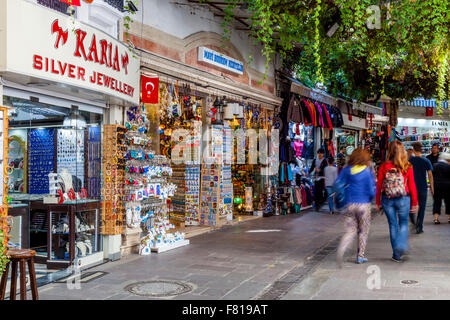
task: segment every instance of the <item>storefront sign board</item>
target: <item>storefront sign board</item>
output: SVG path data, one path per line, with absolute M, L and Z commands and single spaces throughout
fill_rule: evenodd
M 241 75 L 243 74 L 244 64 L 240 61 L 229 57 L 211 49 L 204 47 L 198 47 L 198 61 L 210 64 L 227 70 Z
M 0 47 L 5 47 L 0 52 L 0 71 L 30 76 L 97 91 L 135 104 L 139 104 L 140 59 L 131 52 L 128 47 L 105 33 L 62 14 L 23 0 L 3 0 L 0 5 Z

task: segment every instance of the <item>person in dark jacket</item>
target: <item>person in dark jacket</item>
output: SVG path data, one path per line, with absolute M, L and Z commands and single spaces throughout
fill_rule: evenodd
M 448 221 L 450 224 L 450 153 L 441 153 L 438 162 L 434 164 L 433 168 L 434 186 L 434 202 L 433 206 L 434 222 L 436 224 L 440 224 L 439 220 L 439 216 L 441 212 L 442 199 L 445 203 L 446 213 L 448 217 Z
M 417 141 L 412 144 L 413 150 L 413 155 L 408 159 L 413 166 L 414 178 L 418 195 L 419 209 L 416 224 L 415 222 L 416 229 L 416 233 L 419 234 L 423 232 L 423 224 L 426 206 L 427 194 L 428 190 L 427 175 L 430 182 L 431 188 L 430 187 L 431 194 L 434 194 L 433 174 L 432 171 L 433 168 L 431 162 L 426 158 L 422 156 L 422 146 L 421 142 Z M 410 218 L 414 217 L 414 215 L 410 213 Z
M 431 163 L 433 165 L 438 162 L 439 158 L 439 145 L 436 143 L 435 142 L 432 146 L 431 150 L 431 154 L 430 154 L 426 157 Z
M 323 205 L 326 199 L 325 186 L 325 180 L 324 169 L 328 164 L 326 160 L 324 159 L 324 155 L 325 151 L 321 147 L 317 152 L 318 157 L 313 160 L 311 167 L 309 170 L 310 175 L 314 170 L 315 176 L 315 189 L 314 193 L 315 205 L 316 210 L 319 211 L 321 206 Z
M 350 245 L 354 237 L 358 235 L 358 249 L 356 263 L 364 263 L 369 260 L 365 257 L 365 250 L 369 234 L 371 218 L 371 203 L 375 196 L 375 178 L 371 169 L 371 158 L 369 152 L 361 148 L 357 148 L 352 153 L 348 161 L 348 165 L 342 169 L 335 183 L 345 185 L 346 217 L 345 225 L 346 227 L 346 232 L 341 241 L 337 251 L 337 262 L 339 267 L 341 267 L 346 248 Z

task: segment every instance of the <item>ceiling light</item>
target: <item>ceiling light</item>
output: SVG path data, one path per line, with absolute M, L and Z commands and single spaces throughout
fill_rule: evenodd
M 85 119 L 80 113 L 77 106 L 72 106 L 72 110 L 69 115 L 64 118 L 63 124 L 63 128 L 80 129 L 84 129 L 88 126 Z

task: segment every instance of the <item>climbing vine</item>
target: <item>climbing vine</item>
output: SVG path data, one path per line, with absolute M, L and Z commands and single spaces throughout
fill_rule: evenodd
M 301 80 L 314 86 L 323 81 L 328 90 L 334 94 L 364 100 L 376 100 L 381 94 L 385 94 L 396 100 L 411 99 L 416 97 L 433 98 L 442 101 L 449 98 L 449 19 L 450 5 L 449 1 L 432 0 L 400 0 L 391 2 L 375 0 L 336 0 L 332 1 L 314 0 L 268 0 L 244 0 L 253 16 L 248 21 L 251 27 L 250 35 L 263 46 L 262 54 L 269 62 L 275 52 L 280 54 L 290 71 L 294 71 Z M 227 34 L 229 35 L 231 21 L 227 19 Z
M 4 233 L 2 229 L 0 227 L 0 276 L 2 275 L 5 270 L 6 266 L 9 261 L 7 254 L 7 249 L 5 241 L 6 238 Z

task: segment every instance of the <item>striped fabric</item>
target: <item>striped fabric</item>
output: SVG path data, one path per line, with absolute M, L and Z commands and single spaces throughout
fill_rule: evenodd
M 436 100 L 434 99 L 429 99 L 417 98 L 412 101 L 406 101 L 403 103 L 407 106 L 424 107 L 436 107 Z M 448 101 L 444 101 L 442 104 L 444 109 L 448 109 L 449 107 L 449 103 Z

